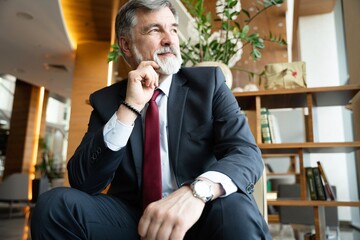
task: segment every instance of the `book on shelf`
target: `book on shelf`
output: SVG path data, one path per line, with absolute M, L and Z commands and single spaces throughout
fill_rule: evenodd
M 268 114 L 269 130 L 270 130 L 271 142 L 273 143 L 281 143 L 280 129 L 279 126 L 276 116 L 270 112 Z
M 335 200 L 336 198 L 336 197 L 332 188 L 329 182 L 324 170 L 320 161 L 317 161 L 318 168 L 321 176 L 323 180 L 323 183 L 325 190 L 327 198 L 331 200 Z
M 265 163 L 266 172 L 269 173 L 275 172 L 274 171 L 270 164 L 269 163 Z
M 265 143 L 272 143 L 271 138 L 270 131 L 269 122 L 268 118 L 269 112 L 267 108 L 261 108 L 260 114 L 261 116 L 261 130 L 262 142 Z
M 308 188 L 310 195 L 311 200 L 318 200 L 317 192 L 316 191 L 315 180 L 313 172 L 313 168 L 311 167 L 305 167 L 306 180 L 307 182 Z
M 312 170 L 313 170 L 313 174 L 315 183 L 315 187 L 317 195 L 317 200 L 325 200 L 327 199 L 324 187 L 321 176 L 320 172 L 318 167 L 313 167 Z

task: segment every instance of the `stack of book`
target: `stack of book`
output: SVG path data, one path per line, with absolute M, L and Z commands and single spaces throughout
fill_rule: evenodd
M 281 143 L 280 133 L 278 123 L 276 117 L 272 114 L 271 114 L 267 108 L 261 108 L 260 115 L 261 113 L 261 127 L 262 143 Z
M 305 168 L 306 178 L 311 200 L 335 200 L 335 195 L 333 191 L 326 175 L 320 161 L 317 161 L 317 167 L 307 167 Z

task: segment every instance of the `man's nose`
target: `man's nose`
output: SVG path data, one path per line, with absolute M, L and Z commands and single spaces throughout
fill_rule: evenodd
M 161 44 L 164 46 L 168 46 L 172 44 L 174 40 L 174 36 L 175 38 L 174 34 L 169 31 L 164 31 L 162 35 Z

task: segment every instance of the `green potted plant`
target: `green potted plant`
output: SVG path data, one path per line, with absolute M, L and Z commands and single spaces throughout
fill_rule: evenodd
M 190 22 L 188 28 L 192 32 L 189 39 L 181 43 L 181 51 L 184 64 L 189 66 L 196 65 L 205 65 L 209 62 L 217 62 L 222 63 L 221 67 L 225 69 L 224 65 L 232 69 L 241 58 L 244 47 L 251 47 L 250 55 L 255 62 L 261 58 L 261 51 L 265 46 L 265 42 L 272 42 L 281 45 L 287 45 L 286 41 L 281 37 L 272 36 L 271 31 L 268 36 L 261 36 L 255 32 L 251 32 L 249 25 L 253 20 L 269 8 L 282 4 L 285 0 L 265 0 L 257 1 L 257 11 L 252 15 L 245 9 L 241 8 L 241 1 L 237 0 L 217 0 L 216 5 L 216 11 L 217 17 L 213 18 L 210 12 L 205 9 L 205 0 L 181 0 L 194 18 L 193 22 Z M 243 69 L 235 68 L 234 69 L 247 72 L 252 78 L 256 73 Z M 240 20 L 240 15 L 244 15 L 242 22 Z M 260 77 L 264 73 L 258 73 Z
M 39 140 L 39 148 L 41 151 L 41 161 L 40 163 L 35 165 L 35 171 L 39 173 L 40 174 L 40 178 L 47 178 L 52 184 L 58 179 L 63 179 L 64 175 L 63 167 L 62 164 L 58 164 L 55 158 L 53 153 L 50 150 L 45 139 L 41 138 Z

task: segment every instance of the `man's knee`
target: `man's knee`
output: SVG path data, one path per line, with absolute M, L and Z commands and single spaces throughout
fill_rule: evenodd
M 75 189 L 64 187 L 59 187 L 48 191 L 40 195 L 36 205 L 37 206 L 42 209 L 54 209 L 52 208 L 58 209 L 63 206 L 66 205 L 76 204 L 79 200 L 80 199 L 79 195 L 81 195 L 85 194 Z
M 187 239 L 194 239 L 205 236 L 208 239 L 236 239 L 236 237 L 241 237 L 237 239 L 271 239 L 271 236 L 269 235 L 268 228 L 264 219 L 260 213 L 253 198 L 241 193 L 234 193 L 226 197 L 217 199 L 207 204 L 199 221 L 189 233 Z
M 242 239 L 271 239 L 271 236 L 269 234 L 268 227 L 263 217 L 260 212 L 254 199 L 246 194 L 238 193 L 234 193 L 222 202 L 223 220 L 224 225 L 226 230 L 224 232 L 225 239 L 229 239 L 236 234 L 240 234 L 237 236 L 242 236 L 241 240 Z

